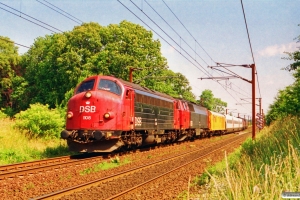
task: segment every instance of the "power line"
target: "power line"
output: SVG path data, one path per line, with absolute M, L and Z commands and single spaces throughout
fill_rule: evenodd
M 11 43 L 24 47 L 29 49 L 30 47 L 17 43 L 6 39 L 0 37 L 0 41 L 1 40 Z
M 190 60 L 178 50 L 173 46 L 165 39 L 153 29 L 139 17 L 119 0 L 117 1 L 121 4 L 130 12 L 146 25 L 146 26 L 154 32 L 168 44 L 174 48 L 174 50 L 178 52 L 179 53 L 193 65 L 200 70 L 200 71 L 209 76 L 212 76 L 197 62 L 204 70 L 204 71 L 202 70 L 198 67 Z M 238 102 L 237 99 L 232 96 L 232 94 L 231 94 L 226 90 L 227 93 L 234 99 L 235 99 L 236 102 Z M 140 12 L 142 12 L 149 18 L 143 11 Z M 219 82 L 216 83 L 218 83 L 222 86 Z M 191 57 L 188 53 L 187 54 Z M 134 5 L 137 7 L 135 4 Z M 178 45 L 176 42 L 175 43 Z
M 171 9 L 165 2 L 166 1 L 162 0 L 163 2 L 167 7 L 173 14 L 182 25 L 185 29 L 196 42 L 203 50 L 207 55 L 208 56 L 210 57 L 212 61 L 216 63 L 206 51 L 199 43 L 195 38 L 185 26 L 176 15 Z
M 172 47 L 174 48 L 174 50 L 181 54 L 184 58 L 185 58 L 192 64 L 201 71 L 205 74 L 205 72 L 197 66 L 190 60 L 177 49 L 165 39 L 158 33 L 153 29 L 139 17 L 132 11 L 119 0 L 117 1 L 121 4 L 129 11 L 141 21 L 150 29 L 159 36 L 163 40 Z
M 38 2 L 49 8 L 62 15 L 75 22 L 79 24 L 81 24 L 79 22 L 62 13 L 59 11 L 53 8 L 38 0 L 35 0 Z M 51 5 L 53 4 L 48 3 Z M 49 3 L 46 1 L 45 1 L 45 2 Z M 76 17 L 75 19 L 77 19 Z
M 39 22 L 43 24 L 52 28 L 61 32 L 64 32 L 50 25 L 39 20 L 24 13 L 9 6 L 5 4 L 0 2 L 0 4 L 1 4 L 9 8 L 22 14 L 26 16 Z M 23 18 L 20 14 L 19 17 Z M 13 14 L 15 13 L 10 12 Z
M 212 61 L 216 63 L 212 58 L 206 51 L 198 42 L 193 36 L 190 32 L 181 21 L 177 16 L 166 3 L 162 0 L 167 7 L 172 13 L 176 18 L 182 25 L 190 35 L 197 43 L 210 58 Z M 226 89 L 226 86 L 225 86 L 218 82 L 222 87 Z M 171 29 L 176 33 L 177 33 L 173 28 Z M 229 88 L 235 92 L 237 92 L 232 89 L 233 88 Z M 237 86 L 236 87 L 240 89 L 242 89 Z M 146 0 L 145 0 L 148 5 L 149 5 Z M 205 61 L 204 62 L 208 65 Z M 182 38 L 181 35 L 180 38 Z M 167 22 L 166 23 L 169 25 Z M 202 59 L 200 56 L 199 57 Z M 235 85 L 234 82 L 233 84 Z
M 63 12 L 77 20 L 81 22 L 82 23 L 84 22 L 74 16 L 65 11 L 54 5 L 45 0 L 42 1 L 44 1 L 51 5 L 52 6 Z
M 190 35 L 197 43 L 210 58 L 212 61 L 216 63 L 212 58 L 206 51 L 198 42 L 193 36 L 190 32 L 181 21 L 177 16 L 167 4 L 162 0 L 167 7 L 170 11 L 182 25 Z M 240 89 L 242 89 L 237 86 L 236 87 Z M 208 65 L 205 61 L 204 62 Z M 199 57 L 201 58 L 200 55 Z M 233 84 L 235 85 L 234 82 Z M 176 32 L 175 30 L 174 32 Z M 147 1 L 146 2 L 147 4 Z
M 243 4 L 242 0 L 241 1 L 241 3 L 243 14 L 246 27 L 248 38 L 249 43 L 252 57 L 253 61 L 253 64 L 255 64 L 254 56 L 251 43 L 248 29 L 246 18 Z M 256 74 L 258 86 L 260 96 L 261 98 L 261 93 L 259 84 L 258 75 L 256 68 L 255 67 L 256 72 L 255 72 Z
M 146 17 L 147 15 L 148 20 L 149 19 L 164 33 L 176 44 L 177 44 L 177 46 L 185 52 L 189 57 L 193 59 L 191 55 L 176 42 L 172 37 L 168 34 L 153 20 L 142 10 L 140 10 Z M 207 73 L 206 75 L 210 74 L 204 69 L 202 65 L 195 60 L 194 61 Z M 132 4 L 133 4 L 138 8 L 139 8 L 136 4 L 131 1 L 133 0 L 130 0 Z M 201 69 L 197 67 L 199 70 Z M 155 31 L 152 29 L 151 29 L 151 30 Z M 202 70 L 201 71 L 204 73 Z
M 196 56 L 197 54 L 199 58 L 208 65 L 208 63 L 206 63 L 206 62 L 193 48 L 183 39 L 182 38 L 170 24 L 156 11 L 146 0 L 145 1 L 152 10 L 166 23 L 177 35 L 179 37 L 186 43 L 184 44 L 187 44 L 190 48 L 191 49 L 196 53 Z
M 162 31 L 176 44 L 181 48 L 179 49 L 182 49 L 189 57 L 193 59 L 191 55 L 184 49 L 169 35 L 155 22 L 141 9 L 139 10 L 149 19 Z M 202 65 L 195 60 L 194 61 L 205 71 L 203 71 L 199 68 L 196 66 L 197 68 L 205 74 L 209 76 L 211 76 L 208 71 L 205 70 Z M 131 1 L 133 0 L 130 0 L 132 3 L 133 4 L 139 9 L 139 8 L 136 4 Z M 154 30 L 147 25 L 148 27 L 156 33 L 158 33 L 154 31 Z M 179 53 L 182 55 L 180 51 Z M 159 36 L 162 38 L 160 35 Z M 164 40 L 166 41 L 165 38 Z

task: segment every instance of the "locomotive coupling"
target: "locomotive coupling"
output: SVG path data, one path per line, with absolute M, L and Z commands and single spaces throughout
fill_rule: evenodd
M 69 137 L 71 133 L 69 131 L 65 130 L 64 129 L 61 133 L 61 138 L 65 139 L 69 138 Z

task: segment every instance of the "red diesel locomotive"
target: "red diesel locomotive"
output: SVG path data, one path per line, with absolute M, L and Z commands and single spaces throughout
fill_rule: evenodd
M 67 140 L 70 151 L 85 152 L 110 152 L 122 148 L 135 148 L 140 146 L 158 143 L 167 143 L 204 136 L 210 136 L 216 133 L 220 134 L 237 131 L 245 129 L 246 124 L 245 120 L 230 116 L 226 116 L 210 111 L 203 107 L 183 100 L 177 99 L 165 94 L 110 76 L 102 76 L 98 75 L 89 77 L 76 87 L 74 95 L 68 102 L 66 129 L 61 132 L 61 137 Z

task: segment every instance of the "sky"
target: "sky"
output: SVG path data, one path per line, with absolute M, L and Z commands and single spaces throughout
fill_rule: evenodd
M 228 112 L 232 112 L 233 116 L 251 116 L 251 103 L 252 86 L 248 81 L 252 80 L 251 69 L 238 66 L 227 68 L 241 77 L 227 80 L 209 79 L 204 78 L 211 77 L 229 76 L 217 70 L 226 70 L 222 68 L 209 68 L 219 63 L 224 63 L 234 65 L 250 65 L 255 63 L 257 72 L 256 81 L 256 98 L 262 98 L 262 109 L 266 114 L 278 92 L 294 82 L 292 73 L 281 69 L 288 66 L 293 61 L 281 59 L 288 56 L 283 52 L 295 52 L 300 45 L 295 38 L 300 35 L 300 8 L 300 0 L 242 0 L 212 0 L 76 0 L 0 0 L 0 35 L 8 37 L 16 43 L 30 47 L 38 37 L 44 37 L 62 31 L 69 31 L 83 23 L 96 22 L 103 26 L 111 24 L 118 24 L 124 20 L 139 24 L 148 30 L 153 32 L 153 38 L 161 41 L 161 53 L 167 60 L 170 71 L 182 73 L 189 80 L 192 91 L 198 99 L 202 92 L 207 89 L 211 90 L 215 97 L 228 103 Z M 243 4 L 250 39 L 249 43 L 242 6 Z M 27 15 L 34 18 L 55 28 L 51 28 L 26 16 Z M 29 49 L 19 46 L 19 53 L 23 54 Z M 54 31 L 52 31 L 23 19 L 26 18 Z M 52 9 L 56 9 L 59 13 Z

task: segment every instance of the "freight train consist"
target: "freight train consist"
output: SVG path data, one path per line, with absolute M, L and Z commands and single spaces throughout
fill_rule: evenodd
M 134 148 L 146 145 L 164 143 L 171 143 L 177 141 L 190 140 L 201 137 L 208 137 L 217 134 L 224 134 L 244 130 L 247 126 L 246 120 L 213 112 L 201 106 L 181 99 L 177 99 L 165 94 L 110 76 L 91 76 L 78 85 L 73 96 L 68 103 L 66 129 L 61 132 L 61 137 L 67 140 L 70 151 L 83 152 L 110 152 L 122 148 L 126 149 L 130 148 Z

